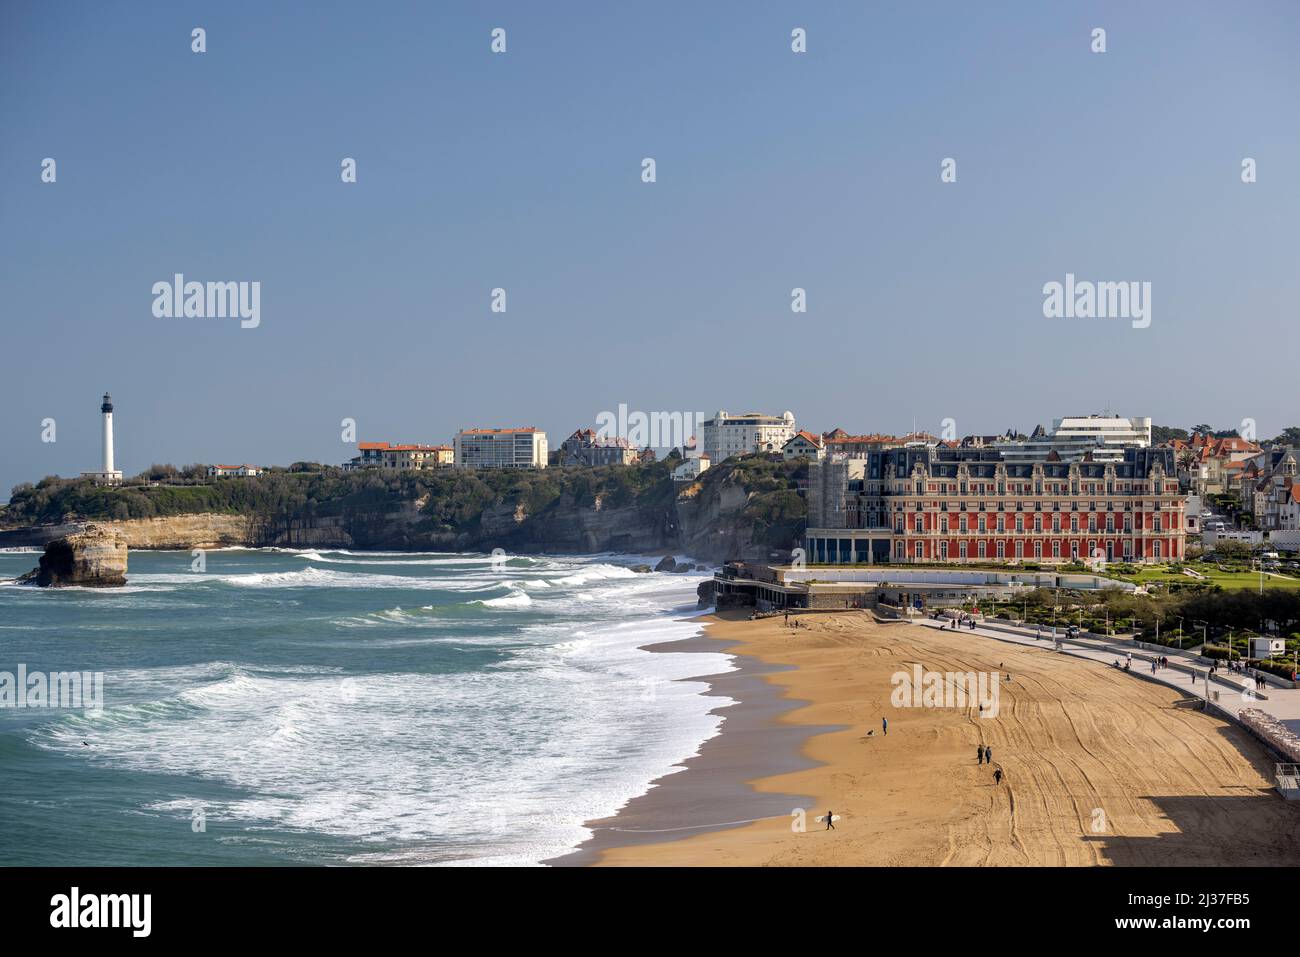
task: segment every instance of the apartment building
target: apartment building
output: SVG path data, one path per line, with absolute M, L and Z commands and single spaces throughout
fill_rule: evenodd
M 1013 562 L 1058 563 L 1096 560 L 1146 562 L 1181 560 L 1185 553 L 1185 499 L 1179 494 L 1172 449 L 1126 448 L 1120 461 L 1098 461 L 1089 453 L 1071 463 L 1050 452 L 1047 461 L 1032 463 L 1007 462 L 999 449 L 954 448 L 942 445 L 881 450 L 862 457 L 810 463 L 806 549 L 808 562 L 838 564 L 856 563 Z
M 1111 415 L 1088 415 L 1056 418 L 1050 430 L 1038 428 L 1025 440 L 999 438 L 994 444 L 1008 463 L 1045 462 L 1053 453 L 1063 461 L 1075 461 L 1090 453 L 1093 461 L 1120 462 L 1124 457 L 1124 450 L 1131 447 L 1145 448 L 1150 446 L 1152 421 L 1149 417 L 1123 417 Z
M 501 468 L 546 468 L 548 460 L 547 433 L 532 427 L 512 429 L 461 429 L 454 438 L 454 462 L 457 467 L 486 469 Z
M 764 452 L 780 452 L 785 445 L 798 432 L 794 414 L 788 410 L 778 417 L 754 411 L 732 416 L 724 410 L 719 410 L 712 419 L 706 420 L 702 425 L 703 452 L 715 463 L 736 455 Z

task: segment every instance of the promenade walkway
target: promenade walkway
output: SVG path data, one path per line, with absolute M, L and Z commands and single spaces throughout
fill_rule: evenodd
M 1122 665 L 1130 651 L 1134 657 L 1130 675 L 1142 679 L 1156 681 L 1202 699 L 1209 693 L 1218 692 L 1214 705 L 1235 717 L 1241 709 L 1249 707 L 1265 711 L 1294 731 L 1300 732 L 1300 689 L 1283 689 L 1268 687 L 1255 694 L 1253 680 L 1237 674 L 1220 672 L 1207 688 L 1207 666 L 1196 663 L 1192 656 L 1179 655 L 1173 650 L 1150 651 L 1127 641 L 1081 638 L 1060 641 L 1062 652 L 1113 667 L 1116 660 Z M 1053 651 L 1055 646 L 1049 628 L 1044 628 L 1042 640 L 1036 639 L 1031 626 L 1023 630 L 999 621 L 995 626 L 980 622 L 975 629 L 959 628 L 962 633 Z M 938 620 L 916 618 L 911 623 L 934 629 L 951 624 L 949 619 Z M 1164 653 L 1170 660 L 1170 666 L 1151 673 L 1150 660 Z M 1058 637 L 1064 636 L 1064 628 L 1059 628 Z

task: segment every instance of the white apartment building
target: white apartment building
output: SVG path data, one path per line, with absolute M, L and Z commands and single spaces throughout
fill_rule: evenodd
M 709 456 L 712 462 L 717 463 L 732 456 L 760 452 L 779 452 L 798 431 L 794 414 L 788 410 L 778 417 L 757 412 L 732 415 L 720 409 L 712 419 L 705 421 L 702 426 L 703 452 Z
M 1000 442 L 996 445 L 1006 462 L 1020 464 L 1044 463 L 1053 452 L 1064 462 L 1077 461 L 1090 451 L 1094 462 L 1123 462 L 1125 448 L 1135 447 L 1144 448 L 1151 447 L 1151 417 L 1123 417 L 1111 415 L 1089 415 L 1056 418 L 1050 431 L 1037 430 L 1028 440 Z
M 467 468 L 546 468 L 548 458 L 547 433 L 532 427 L 514 429 L 463 429 L 456 434 L 453 444 L 455 466 Z

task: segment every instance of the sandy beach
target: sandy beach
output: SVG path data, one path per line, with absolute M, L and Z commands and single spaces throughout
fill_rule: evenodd
M 1300 863 L 1300 808 L 1284 801 L 1271 789 L 1272 757 L 1242 729 L 1180 703 L 1178 692 L 1092 662 L 1049 651 L 905 624 L 880 624 L 866 611 L 802 616 L 805 628 L 789 629 L 779 617 L 751 622 L 741 615 L 708 618 L 707 637 L 739 657 L 744 673 L 777 689 L 785 708 L 765 705 L 759 726 L 744 715 L 745 699 L 730 708 L 718 741 L 611 821 L 655 822 L 660 835 L 688 837 L 620 845 L 617 831 L 603 828 L 585 852 L 597 865 L 631 866 L 882 865 L 894 866 L 983 865 L 1292 865 Z M 927 672 L 995 672 L 1012 677 L 999 683 L 999 715 L 982 718 L 973 702 L 967 707 L 894 707 L 890 677 L 919 665 Z M 801 766 L 793 766 L 781 730 L 801 728 Z M 750 788 L 718 789 L 727 769 L 745 774 Z M 690 829 L 705 823 L 755 818 L 753 823 L 700 833 Z M 840 816 L 831 832 L 815 820 L 829 808 Z M 734 805 L 700 804 L 706 792 L 725 795 Z M 979 745 L 992 747 L 993 766 L 976 763 Z M 744 770 L 757 765 L 770 769 L 760 777 Z M 747 728 L 726 744 L 733 724 Z

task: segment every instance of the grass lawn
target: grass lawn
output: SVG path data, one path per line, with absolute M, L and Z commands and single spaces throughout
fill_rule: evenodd
M 1190 567 L 1205 577 L 1205 583 L 1220 586 L 1226 589 L 1249 589 L 1258 590 L 1260 581 L 1258 572 L 1223 572 L 1211 565 L 1194 565 Z M 1181 573 L 1175 574 L 1169 573 L 1166 566 L 1144 566 L 1134 575 L 1114 575 L 1135 584 L 1162 583 L 1194 583 L 1200 580 Z M 1265 588 L 1300 588 L 1300 577 L 1266 575 L 1264 579 Z

